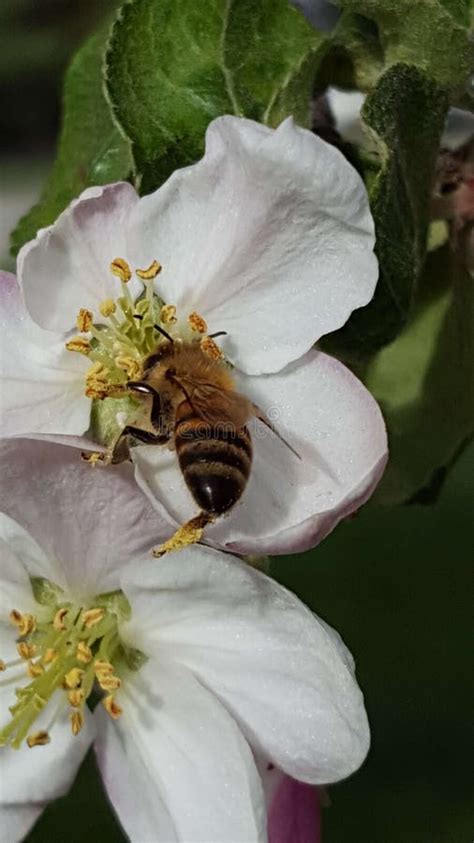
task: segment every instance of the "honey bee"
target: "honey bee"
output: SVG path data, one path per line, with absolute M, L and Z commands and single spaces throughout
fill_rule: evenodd
M 126 389 L 140 398 L 141 408 L 136 418 L 123 429 L 107 455 L 98 458 L 108 463 L 116 464 L 130 458 L 130 447 L 138 442 L 173 447 L 185 482 L 201 513 L 181 527 L 171 539 L 154 552 L 155 557 L 199 540 L 206 525 L 228 512 L 241 497 L 249 479 L 252 462 L 252 443 L 247 424 L 252 417 L 258 417 L 299 458 L 299 454 L 284 440 L 260 408 L 244 395 L 236 391 L 230 369 L 222 359 L 216 359 L 204 352 L 198 343 L 176 341 L 159 326 L 154 326 L 166 338 L 145 361 L 141 380 L 127 382 Z M 211 335 L 211 339 L 224 333 Z

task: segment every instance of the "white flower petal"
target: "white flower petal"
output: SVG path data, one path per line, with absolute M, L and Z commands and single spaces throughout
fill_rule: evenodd
M 55 722 L 50 732 L 51 742 L 44 746 L 30 748 L 25 744 L 16 750 L 8 746 L 2 747 L 2 757 L 0 783 L 0 804 L 43 802 L 58 798 L 68 792 L 83 759 L 94 738 L 94 726 L 92 717 L 86 713 L 84 725 L 78 736 L 72 736 L 69 711 L 64 711 Z M 47 719 L 51 714 L 48 706 L 35 723 L 31 731 L 43 730 L 47 725 Z M 7 722 L 4 713 L 5 693 L 0 693 L 2 726 Z M 15 701 L 13 686 L 9 705 Z
M 14 803 L 12 804 L 0 804 L 0 843 L 20 843 L 24 840 L 41 813 L 45 805 L 33 803 Z
M 4 437 L 33 433 L 49 433 L 82 434 L 89 426 L 91 401 L 84 394 L 84 374 L 90 364 L 85 356 L 65 350 L 65 336 L 40 329 L 26 312 L 15 276 L 0 271 L 0 323 L 1 343 L 0 368 L 2 383 L 0 422 L 0 435 Z
M 50 564 L 50 574 L 44 573 L 76 597 L 90 598 L 100 592 L 118 588 L 119 570 L 137 555 L 145 553 L 169 534 L 169 527 L 163 523 L 136 486 L 131 468 L 127 465 L 96 469 L 81 461 L 80 454 L 76 449 L 45 442 L 15 439 L 0 443 L 0 473 L 2 477 L 0 492 L 0 509 L 24 527 L 41 547 Z
M 320 336 L 343 326 L 353 309 L 369 303 L 377 281 L 377 263 L 373 253 L 374 233 L 364 183 L 338 150 L 287 119 L 276 131 L 249 120 L 227 116 L 213 120 L 206 133 L 206 155 L 199 163 L 174 173 L 160 190 L 140 200 L 130 216 L 129 248 L 134 264 L 148 265 L 155 257 L 164 267 L 156 282 L 157 290 L 167 302 L 175 304 L 186 314 L 195 309 L 205 317 L 212 331 L 225 330 L 230 335 L 222 341 L 224 351 L 237 367 L 251 374 L 277 371 L 306 352 Z
M 104 780 L 124 828 L 135 842 L 169 843 L 171 821 L 175 830 L 175 841 L 246 843 L 265 841 L 265 809 L 260 782 L 251 752 L 238 727 L 218 699 L 184 668 L 162 661 L 150 660 L 135 676 L 133 684 L 127 677 L 118 698 L 124 714 L 115 722 L 118 738 L 111 738 L 110 728 L 100 735 L 98 757 Z M 124 789 L 132 782 L 134 802 L 122 798 Z M 115 762 L 121 759 L 123 764 L 118 767 Z
M 100 187 L 88 188 L 61 214 L 53 225 L 38 232 L 37 237 L 22 248 L 18 257 L 18 274 L 27 309 L 32 317 L 41 327 L 64 332 L 74 328 L 76 316 L 81 307 L 95 311 L 103 299 L 116 298 L 120 291 L 119 281 L 110 273 L 110 264 L 117 256 L 126 259 L 124 226 L 138 198 L 132 186 L 126 183 L 116 183 Z M 133 294 L 138 294 L 143 285 L 133 278 L 129 285 Z
M 171 659 L 187 667 L 202 683 L 216 694 L 240 725 L 252 747 L 294 778 L 311 783 L 327 783 L 347 776 L 362 763 L 369 746 L 369 731 L 362 696 L 346 657 L 341 657 L 340 644 L 296 597 L 275 582 L 228 555 L 199 547 L 160 559 L 159 564 L 139 563 L 122 573 L 122 586 L 132 605 L 132 617 L 121 633 L 142 650 L 163 659 Z
M 14 609 L 35 614 L 37 606 L 32 593 L 30 576 L 36 576 L 50 578 L 54 573 L 54 568 L 41 549 L 31 537 L 17 522 L 0 512 L 0 621 L 7 622 L 10 612 Z
M 239 389 L 253 399 L 265 412 L 275 426 L 301 455 L 301 461 L 271 432 L 260 422 L 251 422 L 254 456 L 249 482 L 242 497 L 228 515 L 206 529 L 205 538 L 208 543 L 240 553 L 279 554 L 305 550 L 317 544 L 344 518 L 367 500 L 381 476 L 387 459 L 387 444 L 385 428 L 378 405 L 359 380 L 337 360 L 313 349 L 301 360 L 275 375 L 254 378 L 237 375 Z M 183 523 L 199 511 L 185 484 L 174 453 L 148 446 L 135 449 L 133 456 L 138 483 L 152 501 L 156 499 L 158 511 L 169 513 L 177 523 Z

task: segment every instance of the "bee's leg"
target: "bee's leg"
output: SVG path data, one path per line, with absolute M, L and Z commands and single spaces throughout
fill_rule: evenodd
M 168 442 L 170 438 L 168 434 L 157 434 L 131 426 L 126 426 L 119 435 L 106 452 L 102 452 L 82 453 L 82 458 L 86 461 L 93 465 L 100 463 L 104 465 L 117 464 L 131 459 L 130 449 L 131 439 L 135 439 L 146 444 L 164 445 Z
M 171 538 L 158 547 L 154 548 L 152 552 L 155 558 L 159 558 L 167 553 L 180 550 L 192 544 L 199 542 L 202 536 L 204 529 L 207 525 L 215 520 L 215 516 L 202 511 L 199 515 L 187 522 L 178 529 Z

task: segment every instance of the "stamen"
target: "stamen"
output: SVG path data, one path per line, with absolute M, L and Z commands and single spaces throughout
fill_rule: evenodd
M 21 642 L 17 644 L 17 650 L 19 654 L 22 659 L 27 660 L 33 658 L 36 653 L 37 649 L 36 645 L 33 644 L 29 644 L 25 642 Z
M 35 662 L 29 661 L 27 668 L 27 675 L 31 678 L 36 678 L 40 676 L 44 673 L 45 669 L 43 665 L 39 662 Z
M 121 687 L 121 682 L 120 678 L 114 675 L 110 675 L 96 674 L 100 687 L 104 690 L 110 692 L 116 690 Z
M 73 736 L 77 736 L 81 730 L 83 726 L 84 720 L 83 715 L 81 711 L 73 711 L 70 716 L 71 724 L 71 728 Z
M 66 629 L 66 625 L 65 620 L 70 610 L 66 607 L 63 607 L 58 610 L 55 615 L 53 621 L 53 628 L 57 631 L 63 631 Z
M 53 648 L 47 648 L 44 655 L 42 659 L 43 664 L 47 665 L 48 664 L 52 663 L 54 661 L 58 658 L 58 651 Z
M 109 317 L 116 312 L 116 306 L 115 302 L 111 299 L 106 299 L 100 303 L 99 308 L 101 315 L 105 317 Z
M 5 661 L 1 660 L 0 661 L 0 672 L 4 672 L 7 668 L 7 665 Z
M 207 324 L 205 320 L 201 316 L 195 312 L 192 312 L 188 317 L 188 323 L 193 331 L 203 334 L 207 333 Z
M 180 550 L 192 544 L 199 542 L 202 536 L 204 528 L 215 519 L 209 514 L 203 512 L 180 527 L 171 538 L 158 547 L 153 549 L 152 553 L 155 558 L 159 558 L 167 553 Z
M 118 257 L 113 260 L 110 265 L 110 269 L 113 275 L 119 278 L 122 282 L 126 283 L 131 280 L 132 274 L 129 265 L 123 258 Z
M 176 311 L 176 307 L 171 304 L 162 306 L 160 313 L 160 320 L 163 324 L 167 325 L 173 324 L 177 322 Z
M 93 316 L 92 312 L 84 308 L 81 308 L 76 318 L 76 326 L 80 332 L 89 332 L 92 326 L 93 322 Z
M 83 641 L 80 641 L 77 647 L 76 656 L 77 660 L 85 664 L 91 662 L 93 657 L 91 648 Z
M 115 702 L 113 695 L 108 695 L 102 699 L 102 703 L 105 709 L 112 719 L 118 719 L 122 715 L 123 711 L 121 707 Z
M 76 707 L 81 706 L 84 701 L 85 697 L 84 692 L 82 688 L 78 688 L 68 691 L 68 700 L 71 706 Z
M 140 378 L 142 372 L 142 368 L 140 364 L 136 359 L 129 356 L 119 356 L 115 358 L 115 360 L 117 366 L 125 371 L 127 375 L 130 380 L 135 380 Z
M 81 336 L 77 336 L 66 342 L 65 346 L 67 350 L 76 352 L 81 353 L 88 356 L 91 349 L 91 345 L 89 340 Z
M 82 622 L 86 628 L 90 628 L 94 626 L 98 623 L 104 618 L 105 614 L 105 609 L 97 607 L 99 608 L 92 608 L 82 613 L 81 618 Z
M 47 731 L 39 731 L 27 737 L 26 741 L 29 748 L 36 746 L 44 746 L 50 742 L 50 737 Z
M 139 278 L 145 281 L 154 279 L 157 275 L 161 272 L 162 268 L 158 261 L 154 260 L 150 266 L 146 269 L 137 269 L 136 273 Z
M 204 354 L 210 358 L 214 360 L 218 360 L 223 358 L 223 354 L 221 350 L 214 340 L 211 337 L 207 336 L 201 339 L 200 343 L 200 347 Z
M 109 380 L 110 371 L 101 363 L 96 361 L 86 374 L 86 384 L 85 395 L 93 399 L 103 399 L 110 393 L 111 387 Z
M 31 633 L 36 627 L 36 618 L 32 615 L 27 613 L 23 614 L 16 610 L 12 610 L 9 617 L 12 624 L 18 628 L 20 637 L 23 637 Z
M 96 660 L 94 663 L 94 669 L 96 674 L 101 673 L 105 674 L 109 674 L 114 672 L 114 667 L 110 662 L 102 660 Z
M 77 668 L 72 668 L 64 677 L 64 683 L 66 687 L 70 689 L 74 689 L 80 686 L 84 672 L 84 670 Z

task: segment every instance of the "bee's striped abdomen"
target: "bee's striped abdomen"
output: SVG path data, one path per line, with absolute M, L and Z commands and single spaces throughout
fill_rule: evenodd
M 229 425 L 213 425 L 205 422 L 196 415 L 187 401 L 183 401 L 176 411 L 175 438 L 176 450 L 180 466 L 186 483 L 198 505 L 206 512 L 219 515 L 229 510 L 241 496 L 245 488 L 250 472 L 252 456 L 252 448 L 250 435 L 246 427 L 236 429 Z

